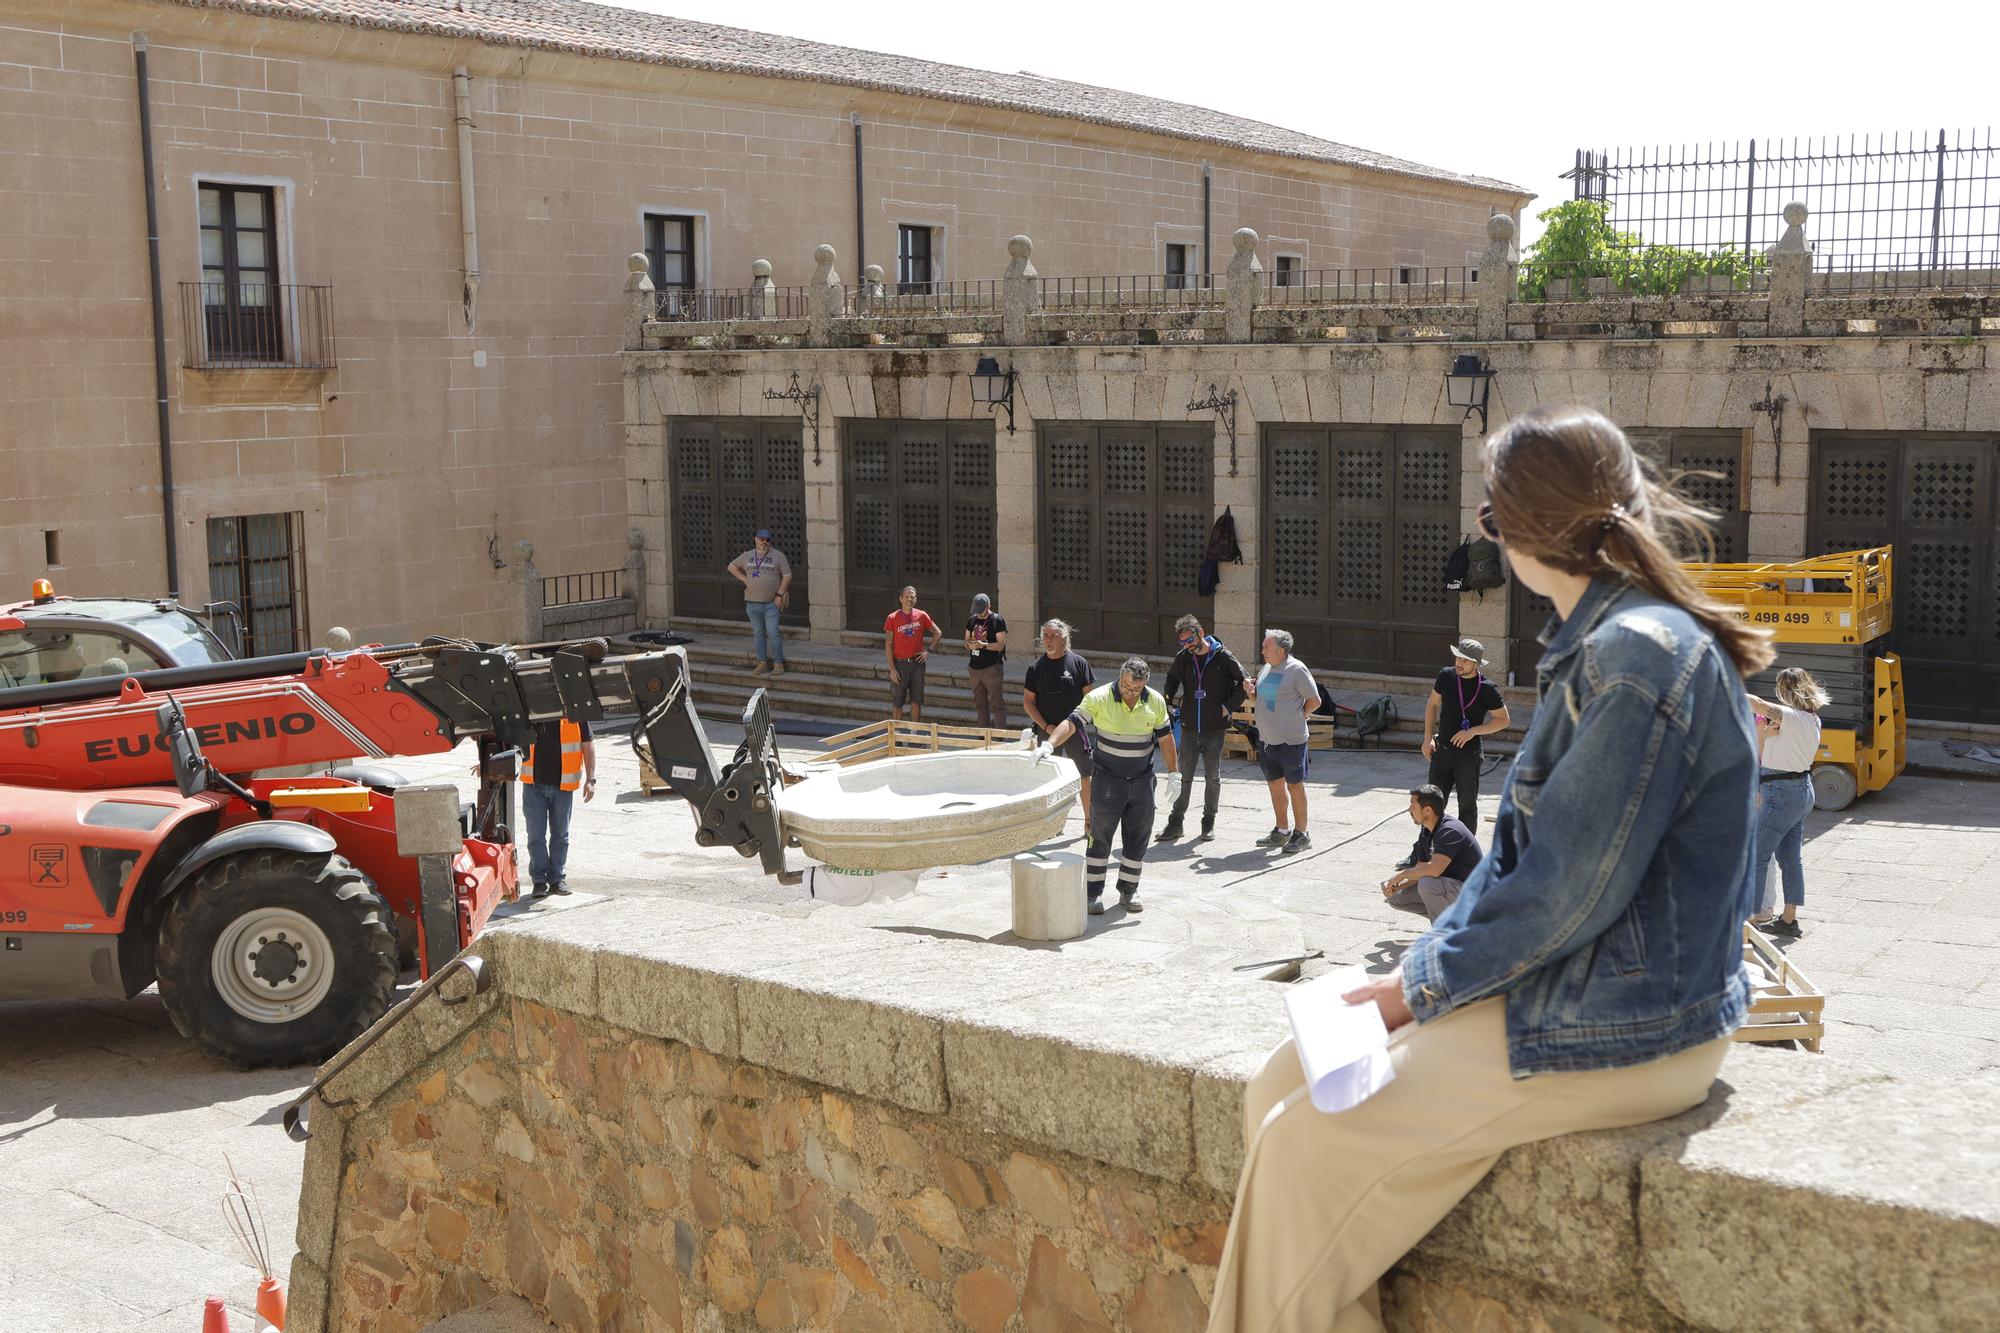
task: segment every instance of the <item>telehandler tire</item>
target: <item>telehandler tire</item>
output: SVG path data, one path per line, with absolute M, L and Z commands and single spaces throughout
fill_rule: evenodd
M 223 858 L 204 868 L 172 898 L 161 930 L 157 956 L 158 986 L 169 1015 L 181 1033 L 210 1054 L 245 1068 L 321 1063 L 380 1018 L 391 1003 L 397 979 L 397 944 L 393 913 L 366 877 L 342 856 L 261 849 Z

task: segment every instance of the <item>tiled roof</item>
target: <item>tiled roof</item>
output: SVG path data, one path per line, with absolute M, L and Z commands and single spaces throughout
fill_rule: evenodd
M 174 0 L 189 6 L 571 52 L 589 56 L 848 85 L 1078 120 L 1299 159 L 1344 165 L 1525 196 L 1528 192 L 1506 182 L 1447 171 L 1192 105 L 1026 73 L 1005 74 L 707 24 L 578 0 Z

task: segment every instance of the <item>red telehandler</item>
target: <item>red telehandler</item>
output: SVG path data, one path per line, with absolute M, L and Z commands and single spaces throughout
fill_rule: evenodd
M 776 737 L 761 690 L 744 712 L 745 739 L 728 765 L 716 762 L 688 693 L 687 661 L 678 648 L 614 657 L 600 640 L 539 651 L 435 640 L 423 644 L 242 659 L 0 689 L 0 999 L 128 998 L 155 981 L 176 1027 L 205 1051 L 247 1067 L 322 1061 L 373 1023 L 391 1003 L 400 954 L 413 952 L 425 977 L 450 960 L 517 891 L 511 832 L 514 781 L 538 723 L 630 713 L 660 772 L 696 813 L 698 845 L 727 845 L 784 875 Z M 464 846 L 454 865 L 452 902 L 424 901 L 415 860 L 397 854 L 394 790 L 386 776 L 361 767 L 308 778 L 252 778 L 260 770 L 446 752 L 466 738 L 477 741 L 480 791 L 460 812 Z

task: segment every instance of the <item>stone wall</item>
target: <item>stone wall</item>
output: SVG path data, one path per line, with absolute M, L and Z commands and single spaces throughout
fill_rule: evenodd
M 1678 430 L 1738 431 L 1745 445 L 1749 559 L 1792 559 L 1804 555 L 1815 437 L 1826 431 L 2000 433 L 2000 367 L 1989 339 L 1855 334 L 1795 338 L 1677 337 L 1640 340 L 1565 338 L 1478 343 L 1421 342 L 1020 347 L 1000 354 L 1016 375 L 1014 434 L 998 429 L 998 603 L 1025 622 L 1040 614 L 1035 429 L 1041 421 L 1214 423 L 1214 506 L 1233 509 L 1246 565 L 1225 568 L 1214 606 L 1218 632 L 1235 645 L 1254 644 L 1262 620 L 1262 428 L 1280 424 L 1431 425 L 1461 429 L 1460 530 L 1469 532 L 1483 492 L 1481 420 L 1447 404 L 1444 377 L 1456 354 L 1476 350 L 1494 369 L 1487 417 L 1493 427 L 1535 406 L 1581 404 L 1603 412 L 1635 436 L 1669 437 Z M 793 374 L 822 386 L 821 462 L 807 464 L 808 504 L 822 520 L 808 531 L 814 634 L 832 639 L 846 623 L 840 500 L 842 421 L 878 417 L 976 419 L 968 378 L 984 348 L 858 347 L 627 351 L 627 464 L 634 525 L 648 532 L 648 606 L 672 610 L 670 504 L 666 486 L 665 432 L 675 416 L 754 416 L 797 411 L 762 397 Z M 1460 631 L 1482 638 L 1504 672 L 1509 597 L 1461 598 Z M 1211 385 L 1237 394 L 1235 450 L 1220 419 L 1185 409 Z
M 829 210 L 852 219 L 852 111 L 868 126 L 869 256 L 892 265 L 899 221 L 944 225 L 943 276 L 984 276 L 972 262 L 1027 226 L 1071 273 L 1163 272 L 1156 222 L 1199 233 L 1202 160 L 1214 162 L 1218 204 L 1294 238 L 1313 264 L 1463 263 L 1492 209 L 1518 210 L 1520 197 L 893 93 L 585 57 L 147 0 L 0 0 L 0 316 L 0 492 L 17 501 L 0 521 L 0 580 L 15 590 L 45 572 L 43 532 L 58 532 L 57 586 L 78 594 L 166 592 L 133 32 L 148 34 L 178 511 L 179 594 L 196 604 L 207 598 L 206 519 L 277 511 L 302 514 L 310 641 L 332 623 L 389 643 L 438 632 L 496 638 L 510 631 L 513 598 L 493 554 L 530 539 L 552 571 L 617 564 L 622 521 L 615 260 L 644 244 L 643 210 L 695 216 L 700 285 L 743 287 L 755 257 L 776 255 L 780 282 L 802 283 Z M 331 371 L 185 370 L 179 283 L 200 278 L 196 180 L 257 182 L 277 191 L 280 282 L 331 286 L 338 366 Z M 466 298 L 452 70 L 469 68 L 480 277 L 475 301 Z M 384 572 L 388 562 L 421 566 L 422 579 Z
M 497 1295 L 520 1295 L 564 1329 L 793 1329 L 1189 1333 L 1203 1327 L 1241 1151 L 1241 1083 L 1284 1030 L 1279 990 L 1260 983 L 1065 958 L 1058 953 L 855 928 L 653 899 L 584 904 L 493 929 L 478 943 L 497 984 L 459 1007 L 422 1006 L 328 1087 L 345 1105 L 316 1107 L 302 1193 L 289 1329 L 410 1332 Z M 1388 1279 L 1384 1310 L 1393 1333 L 1493 1330 L 1941 1330 L 1991 1326 L 2000 1316 L 1995 1081 L 1895 1086 L 1822 1057 L 1742 1047 L 1703 1108 L 1656 1126 L 1517 1149 Z

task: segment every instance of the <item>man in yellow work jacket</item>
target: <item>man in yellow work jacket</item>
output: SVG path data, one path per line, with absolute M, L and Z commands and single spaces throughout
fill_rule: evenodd
M 571 894 L 565 874 L 574 795 L 580 787 L 587 802 L 595 796 L 595 748 L 589 724 L 560 719 L 537 725 L 536 738 L 522 764 L 523 804 L 533 897 Z
M 1109 864 L 1112 837 L 1120 838 L 1118 887 L 1121 907 L 1132 914 L 1143 910 L 1137 895 L 1144 856 L 1151 839 L 1155 811 L 1153 755 L 1157 749 L 1165 759 L 1169 803 L 1176 799 L 1181 781 L 1168 711 L 1161 695 L 1146 685 L 1152 670 L 1143 657 L 1126 659 L 1115 682 L 1093 689 L 1037 750 L 1038 756 L 1047 756 L 1089 724 L 1091 808 L 1087 812 L 1086 875 L 1089 913 L 1103 914 L 1102 894 Z

